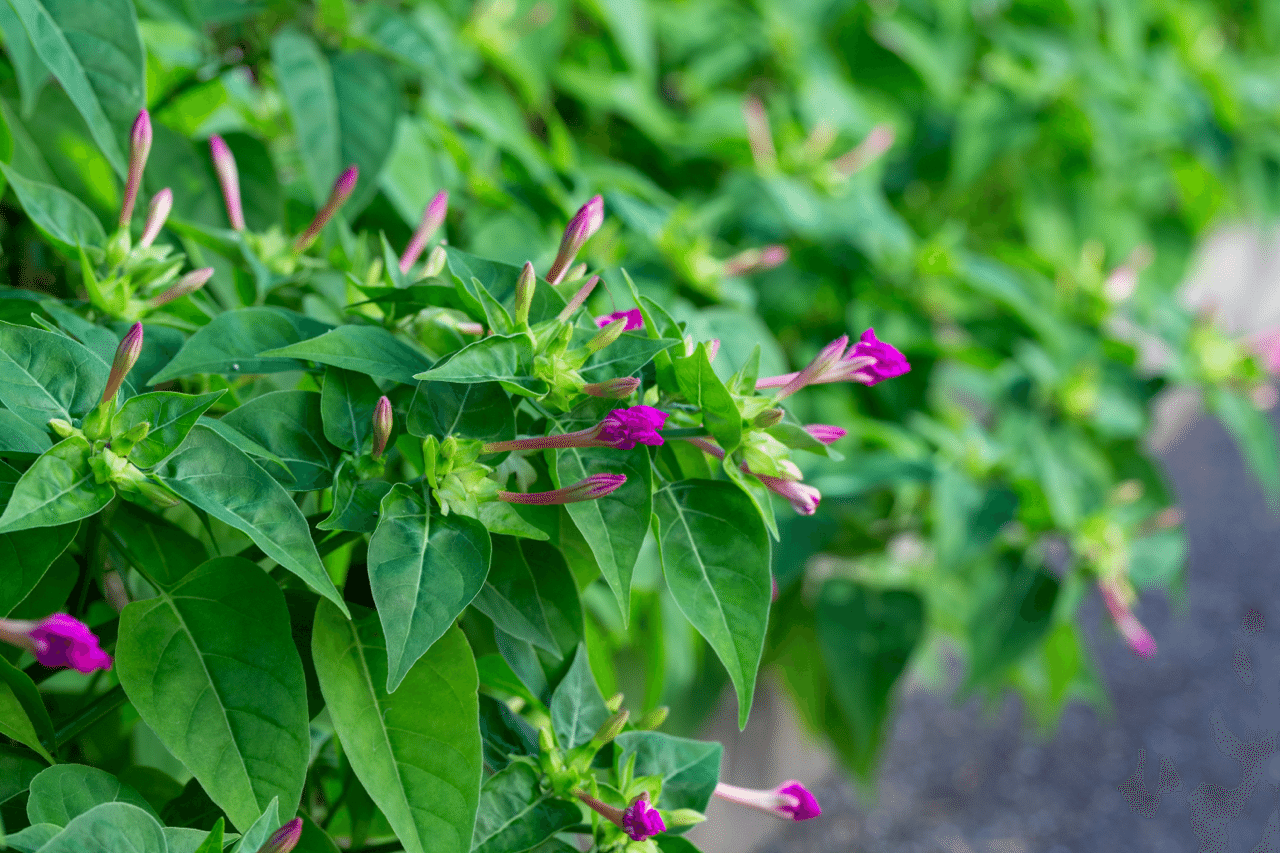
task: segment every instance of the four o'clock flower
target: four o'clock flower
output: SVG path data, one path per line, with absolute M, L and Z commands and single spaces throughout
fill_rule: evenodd
M 569 267 L 584 244 L 602 226 L 604 213 L 602 196 L 596 195 L 583 205 L 567 225 L 557 255 L 546 277 L 547 281 L 553 285 L 560 283 Z
M 393 422 L 392 406 L 386 395 L 380 397 L 375 407 L 372 419 L 373 423 L 373 439 L 372 456 L 375 460 L 380 457 L 385 449 L 391 433 Z
M 870 385 L 904 374 L 910 370 L 910 366 L 903 354 L 890 344 L 877 339 L 873 329 L 868 329 L 850 349 L 847 336 L 842 336 L 825 347 L 813 361 L 800 372 L 762 378 L 756 384 L 756 389 L 781 388 L 777 398 L 783 398 L 808 385 L 847 381 Z
M 268 838 L 266 842 L 258 849 L 257 853 L 291 853 L 298 843 L 301 837 L 303 823 L 301 818 L 295 818 L 285 824 Z
M 214 272 L 214 268 L 206 267 L 189 272 L 181 277 L 171 286 L 150 301 L 151 307 L 157 307 L 192 293 L 202 288 L 210 279 Z
M 570 433 L 486 443 L 483 447 L 483 453 L 577 447 L 612 447 L 618 449 L 631 449 L 640 444 L 658 446 L 664 444 L 660 431 L 670 415 L 650 406 L 639 405 L 623 409 L 613 410 L 600 422 L 594 426 Z
M 789 257 L 789 252 L 786 247 L 779 245 L 771 245 L 758 249 L 752 249 L 746 250 L 725 260 L 724 265 L 724 270 L 727 275 L 743 275 L 754 272 L 763 271 L 775 268 L 786 262 Z
M 648 792 L 643 793 L 625 809 L 607 804 L 579 789 L 573 793 L 586 805 L 621 828 L 632 841 L 642 841 L 667 829 L 660 813 L 650 804 Z
M 1103 599 L 1116 627 L 1134 653 L 1141 657 L 1146 658 L 1153 656 L 1157 650 L 1156 642 L 1146 628 L 1141 624 L 1133 613 L 1130 604 L 1128 591 L 1118 582 L 1101 579 L 1098 583 Z
M 407 272 L 422 254 L 431 236 L 443 225 L 448 207 L 448 191 L 441 190 L 426 207 L 419 225 L 399 260 L 399 267 L 402 274 Z
M 144 108 L 138 115 L 132 127 L 130 137 L 130 154 L 124 195 L 118 225 L 123 229 L 127 227 L 131 220 L 146 163 L 152 143 L 152 128 L 148 111 Z
M 640 308 L 623 311 L 616 311 L 609 314 L 596 317 L 595 320 L 598 327 L 605 328 L 613 322 L 620 319 L 626 321 L 622 331 L 630 331 L 643 328 L 644 324 Z
M 139 322 L 132 326 L 119 345 L 115 355 L 101 402 L 105 403 L 114 398 L 126 376 L 136 363 L 141 352 L 143 340 L 143 325 Z
M 38 622 L 0 619 L 0 640 L 32 652 L 39 663 L 47 667 L 70 667 L 87 674 L 99 669 L 109 669 L 112 664 L 111 657 L 100 648 L 98 639 L 86 625 L 68 614 L 56 613 Z
M 223 139 L 216 134 L 210 137 L 210 148 L 212 160 L 222 193 L 229 222 L 233 230 L 243 231 L 246 227 L 241 200 L 237 166 L 233 155 Z
M 798 821 L 814 818 L 821 814 L 821 809 L 812 793 L 799 781 L 789 780 L 770 790 L 759 790 L 740 787 L 719 782 L 714 791 L 714 795 L 726 800 L 760 809 L 771 813 L 782 819 Z
M 847 430 L 838 426 L 819 424 L 805 425 L 804 430 L 811 436 L 825 445 L 829 445 L 843 438 L 847 435 Z
M 173 203 L 173 195 L 171 189 L 163 188 L 155 194 L 150 203 L 148 214 L 140 240 L 139 245 L 144 248 L 151 246 L 165 223 L 172 209 Z
M 298 237 L 294 245 L 295 252 L 305 251 L 315 240 L 337 211 L 347 200 L 354 190 L 358 179 L 358 167 L 350 165 L 337 179 L 326 202 L 303 234 Z
M 803 515 L 811 515 L 815 513 L 821 499 L 821 493 L 815 488 L 794 480 L 765 475 L 750 470 L 744 463 L 740 469 L 757 477 L 768 489 L 789 501 L 796 512 Z M 725 457 L 725 450 L 705 438 L 693 437 L 686 440 L 722 461 Z
M 639 388 L 641 381 L 638 377 L 621 377 L 601 382 L 584 385 L 582 389 L 584 393 L 594 396 L 603 398 L 622 399 L 628 397 Z
M 510 503 L 541 505 L 553 505 L 599 499 L 615 491 L 622 486 L 626 479 L 624 474 L 594 474 L 568 487 L 544 492 L 521 493 L 501 490 L 497 491 L 497 499 Z

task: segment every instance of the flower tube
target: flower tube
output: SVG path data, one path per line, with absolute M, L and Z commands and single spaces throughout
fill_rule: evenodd
M 782 819 L 800 821 L 818 817 L 821 813 L 821 809 L 812 793 L 801 783 L 795 780 L 788 780 L 772 789 L 764 790 L 745 788 L 724 783 L 718 783 L 713 793 L 722 799 L 766 811 Z
M 419 225 L 399 260 L 399 267 L 402 274 L 406 273 L 422 254 L 431 236 L 443 225 L 448 207 L 448 192 L 442 189 L 426 207 Z
M 130 137 L 130 154 L 125 189 L 118 223 L 120 228 L 125 229 L 130 223 L 152 142 L 153 132 L 148 111 L 144 108 L 139 113 L 132 127 Z
M 621 474 L 594 474 L 568 487 L 544 492 L 523 493 L 498 490 L 497 499 L 510 503 L 537 505 L 555 505 L 599 499 L 621 488 L 627 477 Z
M 335 182 L 329 198 L 303 234 L 298 237 L 294 245 L 295 252 L 305 251 L 315 240 L 323 229 L 354 191 L 358 178 L 358 167 L 352 165 L 342 173 Z
M 617 409 L 611 412 L 599 423 L 592 427 L 570 433 L 486 443 L 483 447 L 483 453 L 577 447 L 612 447 L 618 449 L 633 449 L 638 443 L 656 447 L 664 443 L 659 431 L 664 426 L 669 414 L 643 404 L 623 409 Z

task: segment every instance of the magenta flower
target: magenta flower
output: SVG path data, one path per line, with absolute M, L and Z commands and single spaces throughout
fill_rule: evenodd
M 173 203 L 173 195 L 171 189 L 163 188 L 154 195 L 149 206 L 148 215 L 138 244 L 144 248 L 151 246 L 165 223 L 172 209 Z
M 258 849 L 257 853 L 291 853 L 298 843 L 301 837 L 303 823 L 301 818 L 295 818 L 285 824 L 268 838 L 266 842 Z
M 825 445 L 829 445 L 843 438 L 847 435 L 847 430 L 838 426 L 819 424 L 812 424 L 804 427 L 804 430 L 812 437 Z
M 639 308 L 623 311 L 615 311 L 610 314 L 601 316 L 595 318 L 597 326 L 603 328 L 616 320 L 621 319 L 626 321 L 623 331 L 630 331 L 644 328 L 643 318 Z
M 644 792 L 623 812 L 622 827 L 632 841 L 640 841 L 664 831 L 666 826 L 659 812 L 650 805 L 648 792 Z
M 781 399 L 809 385 L 848 381 L 871 385 L 904 374 L 910 370 L 910 366 L 903 354 L 890 344 L 877 340 L 873 329 L 868 329 L 850 349 L 847 336 L 842 336 L 825 347 L 811 363 L 799 372 L 760 379 L 756 384 L 756 389 L 781 388 L 776 398 Z
M 32 652 L 39 663 L 47 667 L 70 667 L 87 674 L 99 669 L 111 669 L 112 658 L 100 648 L 98 639 L 86 625 L 68 614 L 56 613 L 39 622 L 0 619 L 0 640 Z
M 641 381 L 638 377 L 621 377 L 598 383 L 591 383 L 583 386 L 583 392 L 592 396 L 604 398 L 620 399 L 628 397 L 639 388 Z
M 115 396 L 128 373 L 136 363 L 142 350 L 143 338 L 143 325 L 139 322 L 134 324 L 126 334 L 119 345 L 113 361 L 101 402 L 105 403 Z
M 303 234 L 298 237 L 293 248 L 297 252 L 302 252 L 312 244 L 323 229 L 354 191 L 358 178 L 358 167 L 353 165 L 347 168 L 336 180 L 326 202 Z
M 1157 652 L 1157 646 L 1155 640 L 1133 613 L 1124 593 L 1118 584 L 1100 580 L 1098 584 L 1107 608 L 1116 627 L 1134 653 L 1143 658 L 1149 658 Z
M 399 261 L 399 267 L 402 274 L 407 272 L 422 254 L 431 236 L 443 225 L 448 207 L 448 191 L 441 190 L 426 207 L 419 225 L 405 249 Z
M 586 242 L 602 226 L 604 214 L 603 198 L 597 194 L 583 205 L 570 221 L 567 226 L 555 259 L 545 279 L 552 285 L 560 283 L 573 260 Z
M 218 134 L 210 137 L 211 156 L 223 196 L 229 222 L 234 231 L 242 231 L 246 229 L 242 206 L 236 161 L 225 141 Z
M 551 505 L 594 500 L 604 497 L 620 488 L 626 480 L 626 476 L 621 474 L 594 474 L 568 487 L 544 492 L 524 493 L 498 490 L 497 499 L 510 503 L 541 505 Z
M 789 501 L 796 512 L 803 515 L 811 515 L 815 513 L 821 499 L 821 494 L 817 489 L 797 481 L 760 474 L 752 471 L 744 463 L 740 469 L 756 477 L 769 489 Z M 721 460 L 725 458 L 725 451 L 714 443 L 704 438 L 693 437 L 685 439 L 697 447 Z
M 767 811 L 783 819 L 798 821 L 814 818 L 821 814 L 821 809 L 812 793 L 799 781 L 789 780 L 770 790 L 750 789 L 722 783 L 717 784 L 713 794 L 723 799 Z
M 872 363 L 864 369 L 855 368 L 848 374 L 865 373 L 871 377 L 871 381 L 865 381 L 865 384 L 872 385 L 884 380 L 905 374 L 910 370 L 910 366 L 903 354 L 890 344 L 877 340 L 873 329 L 869 328 L 861 337 L 843 361 L 850 362 L 860 358 L 872 358 Z
M 373 425 L 372 435 L 373 439 L 372 456 L 375 460 L 380 457 L 385 449 L 391 433 L 393 422 L 392 406 L 386 395 L 379 397 L 372 417 Z
M 122 229 L 127 227 L 131 220 L 146 163 L 152 143 L 153 133 L 148 111 L 144 108 L 138 115 L 131 129 L 130 140 L 130 153 L 125 190 L 118 224 Z
M 613 447 L 619 449 L 632 449 L 639 443 L 654 446 L 663 445 L 663 439 L 659 431 L 670 416 L 666 413 L 648 406 L 641 405 L 610 412 L 600 423 L 583 430 L 555 435 L 486 443 L 482 452 L 491 453 L 515 450 L 531 450 L 578 447 Z

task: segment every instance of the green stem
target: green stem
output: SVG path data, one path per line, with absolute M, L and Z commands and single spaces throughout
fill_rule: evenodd
M 125 703 L 127 698 L 121 685 L 117 685 L 99 696 L 75 714 L 55 731 L 55 747 L 59 749 Z
M 704 437 L 709 437 L 710 433 L 704 427 L 689 427 L 662 430 L 661 434 L 664 439 L 680 439 Z

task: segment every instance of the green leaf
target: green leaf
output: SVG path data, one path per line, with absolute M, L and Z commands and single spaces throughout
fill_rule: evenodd
M 26 31 L 36 53 L 60 84 L 85 121 L 95 142 L 119 175 L 126 174 L 129 131 L 138 113 L 145 104 L 145 76 L 144 55 L 133 3 L 128 0 L 9 0 Z
M 887 718 L 890 693 L 922 635 L 925 615 L 923 602 L 916 593 L 899 590 L 877 590 L 837 577 L 824 583 L 817 607 L 817 632 L 822 657 L 826 665 L 830 686 L 847 733 L 844 757 L 854 770 L 865 776 L 873 766 Z
M 662 780 L 662 791 L 656 806 L 663 809 L 689 808 L 704 813 L 719 779 L 723 748 L 721 744 L 671 736 L 660 732 L 633 731 L 621 733 L 615 740 L 615 763 L 618 768 L 624 767 L 630 755 L 637 756 L 634 771 L 637 776 L 659 776 Z
M 969 671 L 960 693 L 966 693 L 993 674 L 1005 668 L 1039 643 L 1051 627 L 1053 610 L 1060 590 L 1060 582 L 1054 574 L 1033 565 L 1022 563 L 1015 555 L 1002 555 L 990 577 L 986 589 L 974 589 L 975 607 L 970 617 L 969 632 L 972 654 Z
M 155 813 L 150 804 L 132 787 L 119 781 L 115 776 L 101 769 L 77 764 L 62 764 L 47 768 L 32 780 L 26 808 L 28 818 L 33 824 L 47 823 L 65 827 L 76 817 L 103 803 L 122 802 L 136 806 L 155 817 Z
M 97 217 L 75 196 L 58 187 L 27 179 L 5 163 L 0 163 L 0 170 L 16 194 L 23 209 L 37 227 L 65 256 L 75 257 L 80 247 L 101 246 L 106 243 L 106 235 Z
M 163 587 L 171 587 L 209 558 L 202 542 L 161 517 L 130 503 L 122 503 L 114 513 L 108 535 L 128 562 L 144 574 L 153 584 Z
M 47 431 L 49 420 L 55 417 L 70 421 L 79 420 L 99 403 L 110 371 L 109 367 L 83 346 L 62 335 L 29 327 L 0 322 L 0 400 L 5 407 L 42 432 Z
M 516 286 L 522 267 L 482 258 L 462 251 L 452 246 L 446 246 L 447 266 L 455 281 L 456 286 L 473 308 L 484 310 L 482 293 L 506 308 L 513 309 Z M 558 315 L 566 306 L 565 299 L 552 287 L 541 282 L 535 287 L 529 313 L 530 323 L 535 325 Z
M 539 751 L 537 736 L 532 727 L 520 715 L 513 713 L 506 704 L 482 692 L 479 697 L 480 715 L 480 727 L 485 764 L 494 770 L 500 770 L 510 764 L 510 757 L 536 755 Z
M 554 508 L 512 504 L 501 501 L 491 501 L 480 504 L 478 515 L 479 519 L 491 533 L 545 541 L 551 538 L 547 525 L 541 523 L 547 516 L 547 511 Z
M 51 447 L 52 443 L 46 432 L 33 426 L 12 412 L 6 409 L 0 409 L 0 453 L 7 455 L 39 455 Z
M 21 112 L 24 117 L 31 117 L 40 92 L 47 83 L 50 77 L 48 70 L 36 53 L 19 18 L 7 2 L 0 5 L 0 31 L 3 35 L 5 49 L 12 63 L 20 96 Z
M 377 613 L 367 612 L 354 623 L 344 619 L 330 603 L 320 602 L 312 644 L 317 673 L 333 723 L 354 773 L 387 819 L 407 853 L 469 853 L 479 797 L 482 766 L 477 703 L 478 678 L 472 653 L 461 631 L 452 626 L 406 674 L 395 694 L 388 695 L 383 688 L 387 678 L 387 656 Z
M 199 846 L 193 853 L 222 853 L 224 844 L 224 818 L 219 817 L 211 830 Z M 175 853 L 172 848 L 171 842 L 169 853 Z
M 339 452 L 324 439 L 321 393 L 297 390 L 288 390 L 267 393 L 247 401 L 223 417 L 222 422 L 259 444 L 284 462 L 293 480 L 285 485 L 290 491 L 310 491 L 328 487 L 332 482 L 333 470 L 338 464 Z
M 364 532 L 372 532 L 376 529 L 381 501 L 391 489 L 391 484 L 381 480 L 362 481 L 350 461 L 343 461 L 335 475 L 333 489 L 333 507 L 329 516 L 315 526 L 322 530 L 342 530 Z
M 269 837 L 283 824 L 279 812 L 279 798 L 274 796 L 254 822 L 245 830 L 243 835 L 234 848 L 233 853 L 257 853 Z
M 655 496 L 655 511 L 660 527 L 659 546 L 666 583 L 682 613 L 713 648 L 728 671 L 739 698 L 739 726 L 744 726 L 751 706 L 757 670 L 762 653 L 772 590 L 770 571 L 770 542 L 758 512 L 748 497 L 730 483 L 690 479 L 667 486 Z
M 446 362 L 432 369 L 415 375 L 413 379 L 469 384 L 489 382 L 497 382 L 509 392 L 527 396 L 544 394 L 548 389 L 547 383 L 533 376 L 533 345 L 529 337 L 521 334 L 512 336 L 492 335 L 467 345 Z
M 1204 390 L 1207 407 L 1220 419 L 1237 444 L 1249 468 L 1258 480 L 1270 508 L 1274 511 L 1280 508 L 1280 442 L 1269 417 L 1254 406 L 1247 398 L 1224 389 L 1211 387 Z
M 576 747 L 589 741 L 610 716 L 591 669 L 586 646 L 580 643 L 568 672 L 554 691 L 550 704 L 551 722 L 561 748 L 568 749 Z
M 53 725 L 37 689 L 31 678 L 4 659 L 0 657 L 0 733 L 32 749 L 47 761 L 53 763 L 54 759 L 46 749 L 45 744 L 53 745 L 54 739 Z
M 700 343 L 692 356 L 673 357 L 675 376 L 682 395 L 690 402 L 702 410 L 704 425 L 728 455 L 732 453 L 741 441 L 742 433 L 742 417 L 729 390 L 714 372 L 707 354 L 705 344 Z
M 8 845 L 8 849 L 18 851 L 22 853 L 35 853 L 39 850 L 61 831 L 63 827 L 51 824 L 36 824 L 27 827 L 16 833 L 9 835 L 5 840 Z
M 150 813 L 128 802 L 108 802 L 96 806 L 76 817 L 59 833 L 39 849 L 41 853 L 152 853 L 166 853 L 167 847 L 161 825 Z
M 344 325 L 314 338 L 261 353 L 264 357 L 283 357 L 305 360 L 407 384 L 413 384 L 416 374 L 431 367 L 432 360 L 408 343 L 382 327 L 370 326 Z
M 57 558 L 63 553 L 74 538 L 79 527 L 77 523 L 50 527 L 43 527 L 17 532 L 0 534 L 0 564 L 6 568 L 0 574 L 0 617 L 8 616 L 35 588 Z
M 413 435 L 423 437 L 433 435 L 442 439 L 450 435 L 456 435 L 488 442 L 515 439 L 515 416 L 510 397 L 498 382 L 485 382 L 473 384 L 423 381 L 418 384 L 408 410 L 406 430 Z
M 309 524 L 287 492 L 261 468 L 223 437 L 199 423 L 191 432 L 183 446 L 156 471 L 160 479 L 183 499 L 248 535 L 266 555 L 303 580 L 313 589 L 333 601 L 345 612 L 345 605 L 322 564 L 311 537 Z
M 372 432 L 372 418 L 381 393 L 376 384 L 367 376 L 360 373 L 329 366 L 325 371 L 322 393 L 321 406 L 324 434 L 330 443 L 341 449 L 354 454 L 361 454 L 366 450 L 365 445 Z
M 472 853 L 523 853 L 538 846 L 556 833 L 578 824 L 582 817 L 577 804 L 546 795 L 541 791 L 539 773 L 527 762 L 515 762 L 486 780 L 480 794 L 480 806 L 471 847 Z
M 560 652 L 552 623 L 563 609 L 556 599 L 565 596 L 577 597 L 577 589 L 557 550 L 540 542 L 499 535 L 493 539 L 493 551 L 490 571 L 483 587 L 472 603 L 506 633 L 544 649 L 558 656 Z M 555 572 L 548 569 L 559 564 L 565 571 Z
M 151 425 L 146 438 L 134 445 L 128 456 L 129 461 L 141 468 L 150 468 L 178 448 L 204 412 L 226 392 L 216 391 L 201 395 L 190 395 L 173 392 L 151 392 L 131 397 L 113 417 L 111 425 L 112 439 L 117 438 L 134 426 L 145 421 Z
M 579 373 L 588 383 L 633 375 L 653 360 L 656 355 L 681 342 L 677 339 L 663 338 L 655 339 L 625 332 L 618 340 L 591 356 Z
M 88 464 L 93 451 L 86 439 L 72 435 L 42 454 L 20 478 L 0 520 L 0 532 L 8 533 L 32 528 L 68 524 L 96 514 L 109 504 L 115 493 L 111 484 L 97 484 Z
M 572 448 L 556 451 L 552 473 L 556 488 L 566 486 L 598 473 L 620 473 L 628 477 L 621 487 L 601 499 L 567 504 L 565 508 L 594 556 L 602 575 L 613 591 L 625 626 L 629 618 L 632 575 L 648 528 L 652 510 L 652 468 L 647 448 L 639 446 L 630 450 L 606 448 Z
M 405 484 L 397 482 L 382 500 L 379 520 L 368 546 L 369 581 L 385 633 L 388 662 L 387 692 L 395 691 L 410 668 L 446 631 L 482 588 L 490 566 L 491 546 L 487 530 L 479 521 L 452 513 L 447 516 L 432 512 L 427 497 Z
M 260 353 L 320 335 L 331 328 L 328 324 L 285 309 L 272 307 L 250 307 L 221 313 L 189 338 L 175 357 L 147 383 L 155 385 L 180 377 L 200 373 L 218 373 L 236 375 L 279 372 L 304 369 L 305 365 L 296 359 L 260 357 Z
M 249 827 L 273 798 L 298 802 L 311 751 L 302 665 L 292 639 L 287 607 L 278 586 L 258 566 L 235 556 L 210 560 L 157 597 L 129 604 L 121 614 L 116 668 L 125 691 L 137 711 L 173 755 L 181 760 L 237 827 Z

